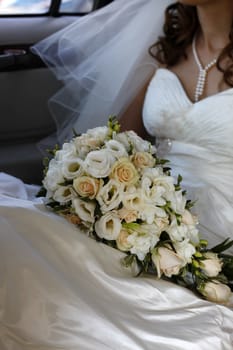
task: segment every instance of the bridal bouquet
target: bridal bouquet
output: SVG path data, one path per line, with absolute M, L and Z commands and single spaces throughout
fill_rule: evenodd
M 95 239 L 126 253 L 123 263 L 127 266 L 136 264 L 139 272 L 153 273 L 159 278 L 165 278 L 194 290 L 209 300 L 221 303 L 228 303 L 232 296 L 230 275 L 228 271 L 232 271 L 232 258 L 221 253 L 233 243 L 227 240 L 213 249 L 208 249 L 206 240 L 200 240 L 197 225 L 197 218 L 191 214 L 190 209 L 192 203 L 186 199 L 185 193 L 181 187 L 181 176 L 176 180 L 172 177 L 165 161 L 157 158 L 155 147 L 132 131 L 120 132 L 120 124 L 112 117 L 107 126 L 94 128 L 79 136 L 75 136 L 71 141 L 63 144 L 62 149 L 55 149 L 53 159 L 48 162 L 43 183 L 47 205 L 76 225 L 84 232 Z

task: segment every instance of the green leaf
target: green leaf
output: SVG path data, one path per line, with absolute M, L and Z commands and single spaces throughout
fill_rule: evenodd
M 115 115 L 110 115 L 109 118 L 108 123 L 109 133 L 109 137 L 112 138 L 113 133 L 119 133 L 120 131 L 120 124 Z
M 229 281 L 233 282 L 233 256 L 228 255 L 224 254 L 221 254 L 219 255 L 223 262 L 222 273 L 226 276 Z
M 233 246 L 233 240 L 230 240 L 230 238 L 225 239 L 222 243 L 221 243 L 217 245 L 210 249 L 212 250 L 209 250 L 215 253 L 220 253 L 228 249 Z
M 163 165 L 169 163 L 170 161 L 166 159 L 162 159 L 158 158 L 156 160 L 156 165 Z
M 129 267 L 134 263 L 136 258 L 135 256 L 136 255 L 130 254 L 128 255 L 122 259 L 122 265 L 125 267 Z
M 45 187 L 42 186 L 39 190 L 37 194 L 36 193 L 36 197 L 45 197 L 47 192 L 47 189 L 46 191 Z

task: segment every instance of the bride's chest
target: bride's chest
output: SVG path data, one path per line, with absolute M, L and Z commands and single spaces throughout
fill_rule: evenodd
M 165 69 L 159 69 L 150 84 L 146 95 L 143 112 L 144 123 L 149 133 L 154 136 L 169 138 L 176 140 L 180 140 L 210 147 L 225 147 L 233 146 L 233 88 L 208 97 L 194 104 L 189 98 L 185 92 L 182 85 L 176 76 L 171 72 Z

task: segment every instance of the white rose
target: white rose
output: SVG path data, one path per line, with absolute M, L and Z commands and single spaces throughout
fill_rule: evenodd
M 152 245 L 151 242 L 151 236 L 149 233 L 139 234 L 136 232 L 134 232 L 129 235 L 127 239 L 129 243 L 130 244 L 131 244 L 130 252 L 133 254 L 137 255 L 138 259 L 142 261 L 150 250 Z
M 62 204 L 71 201 L 74 196 L 74 192 L 73 194 L 71 186 L 59 186 L 55 191 L 53 195 L 53 199 L 58 202 Z
M 144 200 L 142 196 L 142 193 L 140 189 L 134 189 L 134 191 L 132 186 L 129 191 L 125 192 L 122 200 L 123 204 L 124 207 L 129 210 L 134 210 L 138 211 L 142 210 L 145 204 Z
M 151 145 L 151 143 L 143 139 L 139 136 L 133 131 L 132 130 L 126 132 L 127 136 L 129 139 L 129 141 L 133 147 L 134 151 L 137 152 L 149 152 L 153 154 L 156 152 L 156 148 L 155 147 Z
M 87 130 L 86 134 L 95 139 L 99 140 L 102 144 L 107 137 L 109 132 L 109 130 L 107 126 L 100 126 L 102 127 L 97 127 L 90 129 Z
M 171 205 L 171 207 L 173 210 L 175 212 L 182 215 L 185 211 L 186 199 L 184 195 L 182 194 L 182 190 L 178 191 L 169 191 L 164 194 L 165 197 L 167 201 L 170 201 Z
M 160 278 L 162 274 L 163 274 L 168 277 L 179 274 L 181 268 L 185 265 L 183 260 L 173 251 L 170 249 L 164 247 L 160 247 L 158 248 L 153 250 L 152 255 L 152 260 L 157 270 L 158 277 Z
M 146 222 L 148 224 L 152 224 L 154 222 L 156 215 L 156 207 L 152 205 L 146 204 L 141 208 L 140 212 L 140 216 L 141 220 Z
M 140 216 L 141 220 L 145 221 L 146 223 L 151 224 L 154 222 L 155 222 L 156 218 L 166 218 L 167 214 L 166 214 L 165 210 L 150 204 L 146 204 L 140 208 Z
M 204 254 L 205 260 L 201 260 L 201 267 L 204 273 L 209 277 L 216 277 L 222 269 L 222 261 L 219 259 L 217 254 L 210 252 L 208 252 Z
M 67 179 L 73 179 L 79 176 L 83 173 L 83 166 L 82 168 L 83 161 L 79 158 L 72 158 L 74 159 L 64 160 L 63 159 L 62 166 L 62 172 L 63 176 Z
M 107 182 L 107 184 L 101 187 L 96 197 L 96 199 L 98 202 L 100 206 L 101 211 L 104 213 L 111 210 L 116 209 L 117 209 L 123 198 L 123 192 L 124 188 L 123 184 L 120 183 L 112 179 Z
M 100 218 L 100 219 L 96 221 L 95 226 L 95 230 L 97 235 L 101 238 L 103 238 L 107 240 L 116 240 L 118 237 L 120 233 L 122 227 L 120 218 L 118 217 L 117 213 L 113 212 L 107 212 L 106 214 L 101 217 Z
M 198 229 L 194 226 L 192 225 L 188 225 L 187 228 L 187 239 L 188 237 L 190 241 L 193 245 L 197 245 L 198 244 L 200 240 L 199 233 Z
M 127 157 L 128 155 L 128 154 L 124 146 L 124 145 L 119 142 L 115 140 L 110 140 L 106 142 L 105 143 L 106 149 L 113 154 L 114 157 L 119 159 L 119 158 L 123 157 Z
M 122 132 L 120 133 L 113 133 L 113 139 L 119 142 L 124 145 L 125 148 L 128 153 L 131 147 L 131 145 L 129 141 L 129 136 L 128 138 L 127 132 Z
M 61 161 L 66 160 L 71 158 L 75 158 L 77 155 L 75 144 L 72 141 L 68 143 L 64 143 L 61 150 L 56 151 L 55 155 L 55 159 L 59 161 Z
M 92 202 L 85 201 L 79 198 L 75 198 L 74 200 L 73 198 L 72 204 L 74 208 L 75 212 L 80 218 L 82 220 L 85 222 L 92 223 L 94 223 L 95 220 L 94 215 L 95 208 L 95 204 L 96 203 Z
M 169 226 L 167 228 L 167 230 L 166 230 L 169 235 L 171 240 L 174 242 L 179 242 L 183 241 L 183 239 L 187 238 L 187 231 L 188 233 L 187 225 L 182 224 L 182 222 L 179 226 L 175 217 L 173 217 L 171 222 Z
M 185 239 L 187 239 L 194 245 L 198 244 L 199 240 L 199 232 L 195 227 L 195 226 L 190 225 L 186 225 L 182 223 L 178 225 L 176 217 L 174 215 L 170 224 L 167 228 L 166 230 L 170 237 L 173 242 L 180 242 L 184 240 Z
M 64 182 L 65 180 L 62 173 L 61 168 L 61 162 L 59 162 L 54 159 L 52 159 L 49 164 L 49 167 L 46 175 L 43 181 L 43 184 L 46 189 L 47 190 L 54 191 L 58 188 L 60 184 Z
M 192 259 L 192 256 L 195 254 L 196 250 L 194 246 L 190 243 L 188 239 L 184 239 L 182 242 L 178 242 L 174 243 L 174 247 L 178 256 L 186 263 L 184 264 L 191 263 Z
M 78 137 L 74 138 L 74 143 L 78 154 L 81 158 L 85 158 L 88 153 L 93 150 L 97 149 L 103 145 L 108 133 L 108 128 L 106 127 L 96 127 L 98 128 L 90 129 L 85 133 Z
M 155 224 L 154 223 L 152 224 L 140 224 L 139 227 L 138 232 L 141 234 L 146 234 L 150 235 L 151 242 L 150 246 L 152 247 L 150 248 L 154 248 L 154 246 L 158 243 L 161 232 L 160 228 Z
M 75 138 L 74 141 L 76 149 L 78 155 L 81 159 L 85 159 L 85 158 L 90 151 L 97 149 L 100 145 L 98 140 L 94 139 L 92 139 L 89 135 L 85 134 L 82 134 L 82 135 Z
M 84 169 L 88 172 L 87 173 L 94 177 L 98 178 L 102 178 L 106 177 L 110 174 L 112 166 L 115 160 L 115 159 L 112 154 L 108 151 L 104 149 L 103 149 L 95 151 L 91 151 L 87 156 L 83 164 Z
M 218 281 L 214 281 L 214 280 L 211 282 L 207 282 L 204 286 L 204 287 L 198 290 L 205 296 L 207 300 L 214 302 L 223 304 L 227 304 L 229 301 L 232 295 L 231 290 L 227 285 L 223 284 Z
M 132 225 L 132 230 L 130 227 L 130 223 L 127 227 L 128 231 L 131 233 L 128 237 L 127 239 L 128 241 L 131 245 L 130 252 L 137 255 L 138 259 L 142 261 L 145 257 L 148 252 L 158 243 L 161 231 L 159 230 L 157 225 L 153 224 L 149 225 L 148 224 L 144 224 Z
M 161 174 L 161 169 L 159 168 L 146 168 L 142 176 L 141 184 L 143 192 L 143 194 L 148 202 L 158 205 L 162 206 L 166 204 L 166 199 L 165 201 L 164 197 L 167 192 L 174 191 L 174 179 L 170 176 L 168 176 Z

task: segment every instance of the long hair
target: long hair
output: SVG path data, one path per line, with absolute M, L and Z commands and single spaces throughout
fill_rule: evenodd
M 198 19 L 196 8 L 195 6 L 189 6 L 178 3 L 174 3 L 167 7 L 165 14 L 165 22 L 163 28 L 164 36 L 159 37 L 158 41 L 149 48 L 149 53 L 160 63 L 172 67 L 182 58 L 187 58 L 186 51 L 187 47 L 191 44 L 194 36 L 200 26 Z M 218 58 L 217 63 L 217 67 L 223 74 L 223 79 L 229 86 L 233 87 L 233 23 L 231 29 L 229 36 L 229 44 L 223 49 Z M 227 67 L 223 67 L 223 63 L 227 59 L 228 64 Z

